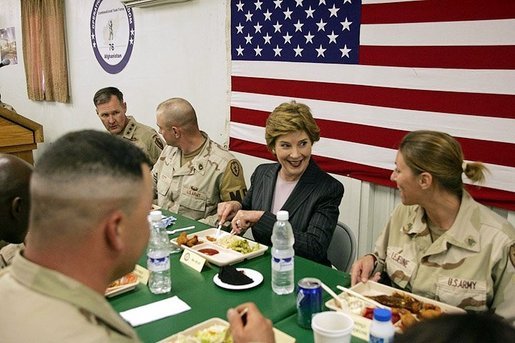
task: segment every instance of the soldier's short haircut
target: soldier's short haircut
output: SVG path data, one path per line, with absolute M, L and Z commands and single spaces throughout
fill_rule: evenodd
M 120 103 L 124 103 L 123 94 L 118 88 L 114 87 L 106 87 L 101 89 L 96 92 L 93 98 L 93 101 L 95 106 L 106 103 L 110 101 L 113 95 L 117 97 L 120 102 Z
M 145 153 L 133 144 L 123 139 L 104 132 L 89 130 L 67 133 L 53 143 L 38 159 L 34 170 L 31 182 L 31 192 L 32 204 L 30 221 L 38 226 L 48 228 L 65 221 L 74 221 L 76 227 L 86 228 L 94 221 L 101 219 L 103 215 L 114 209 L 120 209 L 129 213 L 139 198 L 144 175 L 142 165 L 146 164 L 150 169 L 152 165 Z
M 35 169 L 35 175 L 45 178 L 58 178 L 62 180 L 69 178 L 75 179 L 79 175 L 101 176 L 125 177 L 142 178 L 141 164 L 152 165 L 146 154 L 139 148 L 125 140 L 107 133 L 94 130 L 83 130 L 66 134 L 53 143 L 41 156 L 37 162 Z

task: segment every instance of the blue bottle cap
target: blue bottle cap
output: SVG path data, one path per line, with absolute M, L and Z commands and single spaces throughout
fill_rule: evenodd
M 391 320 L 391 312 L 389 309 L 381 308 L 375 308 L 373 314 L 374 319 L 381 322 L 386 322 Z

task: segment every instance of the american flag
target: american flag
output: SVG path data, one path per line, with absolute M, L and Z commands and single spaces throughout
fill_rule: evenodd
M 231 0 L 231 87 L 230 150 L 269 159 L 275 159 L 266 149 L 264 131 L 266 117 L 280 103 L 294 100 L 307 104 L 311 109 L 321 129 L 321 139 L 313 148 L 314 158 L 325 171 L 383 185 L 394 186 L 389 178 L 393 166 L 398 143 L 407 132 L 420 129 L 444 131 L 456 137 L 462 145 L 467 161 L 483 161 L 491 171 L 483 187 L 467 187 L 474 197 L 485 204 L 515 210 L 515 0 L 435 0 L 421 1 L 390 0 Z

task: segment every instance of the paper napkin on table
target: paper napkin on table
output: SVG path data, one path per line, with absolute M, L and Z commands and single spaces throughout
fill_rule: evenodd
M 159 301 L 149 304 L 125 311 L 119 314 L 134 327 L 183 312 L 192 309 L 189 305 L 176 296 L 174 297 Z

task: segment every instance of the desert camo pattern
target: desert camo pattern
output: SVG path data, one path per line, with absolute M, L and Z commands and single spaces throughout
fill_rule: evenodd
M 137 335 L 130 325 L 122 319 L 106 300 L 103 294 L 99 294 L 75 280 L 57 272 L 40 266 L 31 262 L 17 253 L 11 266 L 0 271 L 0 296 L 2 300 L 2 311 L 0 311 L 0 322 L 4 328 L 18 326 L 21 317 L 29 330 L 0 330 L 0 342 L 139 342 Z
M 139 123 L 131 116 L 126 116 L 129 120 L 124 130 L 120 135 L 125 139 L 130 141 L 144 151 L 150 159 L 153 165 L 155 164 L 159 157 L 164 147 L 164 144 L 157 131 L 150 127 L 143 124 Z
M 388 223 L 376 242 L 374 255 L 378 258 L 380 269 L 385 270 L 396 287 L 470 311 L 492 311 L 508 320 L 515 326 L 515 269 L 513 256 L 515 247 L 515 229 L 509 222 L 486 207 L 474 201 L 468 193 L 464 192 L 460 208 L 455 221 L 451 228 L 433 242 L 423 208 L 417 205 L 407 206 L 400 204 L 394 211 Z
M 191 160 L 181 166 L 182 153 L 180 149 L 170 146 L 166 146 L 152 171 L 154 182 L 154 187 L 157 194 L 157 205 L 168 210 L 214 226 L 217 219 L 216 211 L 219 202 L 234 200 L 241 202 L 247 190 L 242 167 L 238 160 L 230 153 L 208 137 L 203 131 L 202 133 L 206 138 L 206 142 L 199 153 Z

